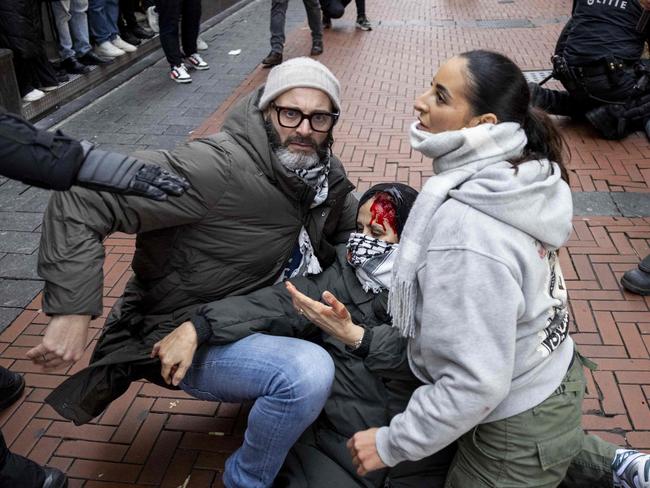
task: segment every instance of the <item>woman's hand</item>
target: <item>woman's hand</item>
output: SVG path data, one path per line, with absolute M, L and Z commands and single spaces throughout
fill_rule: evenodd
M 336 338 L 345 344 L 351 346 L 360 340 L 363 336 L 364 332 L 364 328 L 353 323 L 349 312 L 343 304 L 331 293 L 326 290 L 323 294 L 323 298 L 327 305 L 311 299 L 299 291 L 294 285 L 287 281 L 285 285 L 292 298 L 293 305 L 297 311 L 305 316 L 313 323 L 330 335 Z
M 646 10 L 650 10 L 650 0 L 639 0 L 639 4 L 640 3 L 642 8 Z
M 184 377 L 192 362 L 194 354 L 197 348 L 197 334 L 192 322 L 186 321 L 153 346 L 151 357 L 159 356 L 161 363 L 161 374 L 166 383 L 177 386 Z
M 357 474 L 363 476 L 371 471 L 387 467 L 380 458 L 376 446 L 376 438 L 377 428 L 372 428 L 367 430 L 355 433 L 347 442 L 347 446 L 351 454 L 353 464 L 357 469 Z

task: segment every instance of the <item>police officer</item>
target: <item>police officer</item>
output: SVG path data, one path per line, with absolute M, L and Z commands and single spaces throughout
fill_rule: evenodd
M 18 116 L 7 113 L 0 106 L 0 174 L 39 187 L 57 190 L 68 190 L 73 184 L 112 192 L 133 194 L 157 200 L 165 200 L 170 195 L 181 195 L 188 187 L 187 181 L 159 167 L 128 156 L 96 149 L 92 144 L 85 141 L 79 142 L 59 132 L 51 132 L 39 130 Z M 42 467 L 27 458 L 10 452 L 0 432 L 0 488 L 62 488 L 67 486 L 67 477 L 56 468 Z M 5 410 L 21 397 L 25 384 L 23 377 L 0 366 L 0 411 Z
M 532 103 L 550 113 L 578 118 L 585 117 L 605 138 L 618 139 L 650 121 L 650 102 L 648 77 L 650 66 L 640 59 L 650 31 L 650 22 L 647 26 L 638 25 L 644 11 L 650 8 L 650 0 L 574 0 L 571 18 L 560 35 L 553 58 L 554 75 L 565 87 L 567 91 L 557 91 L 543 88 L 535 84 L 530 84 Z M 647 131 L 650 138 L 650 124 Z

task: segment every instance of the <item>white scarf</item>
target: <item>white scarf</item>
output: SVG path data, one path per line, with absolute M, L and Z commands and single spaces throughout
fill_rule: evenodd
M 524 131 L 519 124 L 511 122 L 496 124 L 482 124 L 476 127 L 434 134 L 417 129 L 417 122 L 410 127 L 410 140 L 412 148 L 426 156 L 432 158 L 435 175 L 428 180 L 417 198 L 403 230 L 393 272 L 392 285 L 389 296 L 388 309 L 393 318 L 393 326 L 397 327 L 404 337 L 414 337 L 415 329 L 415 320 L 414 315 L 417 297 L 417 270 L 426 258 L 425 254 L 433 234 L 432 225 L 435 213 L 448 197 L 449 191 L 459 186 L 479 171 L 489 166 L 521 156 L 527 143 L 527 139 Z

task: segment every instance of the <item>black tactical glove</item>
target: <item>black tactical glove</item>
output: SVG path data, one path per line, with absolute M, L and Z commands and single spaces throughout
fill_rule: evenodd
M 99 190 L 142 196 L 156 200 L 166 200 L 168 195 L 179 196 L 190 186 L 186 179 L 178 176 L 158 166 L 144 162 L 135 158 L 117 153 L 94 149 L 92 144 L 82 141 L 86 156 L 77 176 L 77 183 L 81 186 Z

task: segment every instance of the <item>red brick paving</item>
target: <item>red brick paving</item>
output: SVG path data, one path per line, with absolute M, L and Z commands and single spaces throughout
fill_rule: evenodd
M 478 47 L 497 49 L 513 57 L 526 70 L 548 69 L 548 59 L 563 24 L 542 21 L 567 15 L 569 7 L 566 1 L 519 0 L 513 3 L 482 0 L 459 2 L 440 0 L 398 0 L 391 2 L 368 2 L 368 15 L 374 22 L 381 21 L 370 34 L 353 30 L 354 7 L 325 34 L 326 51 L 319 59 L 330 66 L 343 84 L 343 117 L 336 129 L 335 149 L 360 191 L 377 182 L 399 180 L 419 187 L 432 172 L 430 163 L 411 151 L 404 132 L 413 119 L 412 100 L 428 83 L 438 63 L 457 52 Z M 178 487 L 189 478 L 189 487 L 221 486 L 220 475 L 226 457 L 241 441 L 246 411 L 240 405 L 208 403 L 143 382 L 134 383 L 127 393 L 90 424 L 79 428 L 63 420 L 42 401 L 51 389 L 87 362 L 104 319 L 93 321 L 87 352 L 80 364 L 54 374 L 41 372 L 23 357 L 26 350 L 37 343 L 47 321 L 38 298 L 0 335 L 0 365 L 25 373 L 27 387 L 21 401 L 0 416 L 0 426 L 12 450 L 69 472 L 72 487 L 97 488 L 145 486 Z M 588 374 L 589 392 L 584 405 L 584 427 L 610 441 L 650 450 L 650 299 L 623 292 L 619 284 L 620 275 L 647 254 L 650 240 L 650 218 L 577 217 L 574 223 L 574 234 L 561 258 L 570 293 L 574 336 L 584 354 L 599 362 L 599 370 Z M 644 136 L 633 135 L 620 142 L 599 140 L 586 126 L 559 120 L 571 149 L 571 185 L 575 191 L 626 191 L 647 192 L 650 175 L 650 147 Z M 135 247 L 132 237 L 116 234 L 106 241 L 104 317 L 122 291 L 130 273 L 129 265 Z M 196 131 L 195 136 L 216 131 L 233 102 L 263 82 L 267 72 L 257 68 L 213 115 Z M 489 29 L 476 27 L 475 20 L 529 18 L 541 26 L 533 28 Z M 309 32 L 303 28 L 289 36 L 285 56 L 305 55 L 309 45 Z M 466 21 L 454 26 L 451 21 Z

